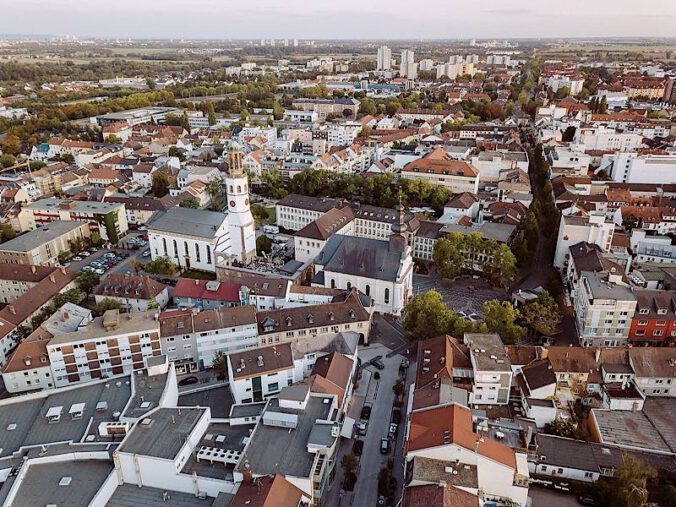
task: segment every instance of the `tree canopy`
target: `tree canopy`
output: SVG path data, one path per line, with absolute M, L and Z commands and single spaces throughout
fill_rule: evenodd
M 557 302 L 547 291 L 543 291 L 533 300 L 525 303 L 522 310 L 523 322 L 541 334 L 550 336 L 557 333 L 562 320 L 562 313 Z

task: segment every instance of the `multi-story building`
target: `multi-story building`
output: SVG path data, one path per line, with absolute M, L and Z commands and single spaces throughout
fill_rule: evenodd
M 151 313 L 140 313 L 120 314 L 118 310 L 109 310 L 104 315 L 93 320 L 84 330 L 58 335 L 51 339 L 47 346 L 47 352 L 51 365 L 55 387 L 61 387 L 76 383 L 97 379 L 144 369 L 148 367 L 147 359 L 161 354 L 160 335 L 160 323 Z
M 57 220 L 66 221 L 84 221 L 89 223 L 91 232 L 99 234 L 102 239 L 115 243 L 128 232 L 128 223 L 124 204 L 120 203 L 88 201 L 65 200 L 56 198 L 48 198 L 24 205 L 20 214 L 30 231 L 40 226 Z
M 329 198 L 310 197 L 297 194 L 291 194 L 278 201 L 276 205 L 276 209 L 277 225 L 282 228 L 294 231 L 298 231 L 305 227 L 329 211 L 339 206 L 341 200 Z
M 676 341 L 676 290 L 659 290 L 635 289 L 634 294 L 637 300 L 636 311 L 631 322 L 628 338 L 629 342 L 636 345 L 670 345 Z
M 239 307 L 221 308 L 199 312 L 190 309 L 178 310 L 171 310 L 161 313 L 159 317 L 161 333 L 162 352 L 167 355 L 169 361 L 174 362 L 178 373 L 184 373 L 212 366 L 218 352 L 226 354 L 258 346 L 258 331 L 255 308 L 250 305 Z
M 674 368 L 676 368 L 676 349 L 672 347 L 633 347 L 629 349 L 629 362 L 634 374 L 634 381 L 636 385 L 646 396 L 655 397 L 676 397 L 676 380 L 674 376 Z
M 470 359 L 474 373 L 472 390 L 469 397 L 469 403 L 477 405 L 508 405 L 513 373 L 511 363 L 499 335 L 495 334 L 486 334 L 466 333 L 464 337 L 464 343 L 468 347 Z
M 474 194 L 478 193 L 480 172 L 469 163 L 452 159 L 443 148 L 438 148 L 420 158 L 406 164 L 401 171 L 401 176 L 404 178 L 424 180 L 444 187 L 455 193 L 469 192 Z
M 292 106 L 295 109 L 305 111 L 313 111 L 317 113 L 320 119 L 325 119 L 328 114 L 332 114 L 338 117 L 350 117 L 355 119 L 359 108 L 360 103 L 357 99 L 349 98 L 325 99 L 310 99 L 300 98 L 293 101 Z
M 47 348 L 50 338 L 37 338 L 33 339 L 27 339 L 20 343 L 9 358 L 6 365 L 2 369 L 2 378 L 7 391 L 14 394 L 44 389 L 50 389 L 54 386 Z
M 0 263 L 54 266 L 59 265 L 58 255 L 64 252 L 69 252 L 72 244 L 81 244 L 91 236 L 89 223 L 80 221 L 65 221 L 57 220 L 19 236 L 0 245 Z
M 364 306 L 363 298 L 354 290 L 330 303 L 324 304 L 296 306 L 288 307 L 275 310 L 261 311 L 257 312 L 259 342 L 259 346 L 269 345 L 286 342 L 305 337 L 333 335 L 343 332 L 358 332 L 361 342 L 368 343 L 372 313 L 372 308 Z
M 405 77 L 409 79 L 417 79 L 417 65 L 415 61 L 414 51 L 410 50 L 402 50 L 401 55 L 401 59 L 400 64 L 399 73 L 401 77 Z
M 619 132 L 614 129 L 610 129 L 603 126 L 597 127 L 581 127 L 576 130 L 574 137 L 574 143 L 577 145 L 584 145 L 585 151 L 593 150 L 626 152 L 636 150 L 642 146 L 643 138 L 640 134 L 628 132 Z
M 167 286 L 147 276 L 139 276 L 124 274 L 108 273 L 93 293 L 97 304 L 106 299 L 111 299 L 120 303 L 122 309 L 129 312 L 147 311 L 153 301 L 157 304 L 156 308 L 160 309 L 165 308 L 169 301 L 169 292 Z
M 636 298 L 628 286 L 624 285 L 621 280 L 621 274 L 612 273 L 581 271 L 574 301 L 575 321 L 582 346 L 599 346 L 614 347 L 626 344 L 637 303 Z
M 56 268 L 45 266 L 10 264 L 0 263 L 0 302 L 5 303 L 10 303 L 26 293 L 33 287 L 54 272 Z
M 377 70 L 382 71 L 387 71 L 391 69 L 392 59 L 392 54 L 391 49 L 387 46 L 382 46 L 378 48 L 377 55 Z
M 613 180 L 617 182 L 628 183 L 649 183 L 666 184 L 676 182 L 676 155 L 672 154 L 666 155 L 656 155 L 652 154 L 640 155 L 634 152 L 615 152 L 610 160 L 612 167 L 609 173 Z
M 603 252 L 609 252 L 612 245 L 612 240 L 615 228 L 615 224 L 606 219 L 605 213 L 591 213 L 586 216 L 566 215 L 561 216 L 557 242 L 553 265 L 560 269 L 565 267 L 570 255 L 570 247 L 581 242 L 585 242 L 599 246 Z

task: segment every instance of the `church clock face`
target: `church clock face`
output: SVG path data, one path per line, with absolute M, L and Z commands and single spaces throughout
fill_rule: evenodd
M 233 200 L 230 201 L 230 206 L 233 207 L 235 207 L 235 201 Z

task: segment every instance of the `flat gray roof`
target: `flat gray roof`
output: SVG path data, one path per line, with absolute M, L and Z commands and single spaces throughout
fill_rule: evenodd
M 604 443 L 614 444 L 618 445 L 662 452 L 673 452 L 669 445 L 644 413 L 628 411 L 593 409 L 592 412 L 596 419 L 600 433 Z
M 137 423 L 128 435 L 120 447 L 119 452 L 144 455 L 162 459 L 173 460 L 184 444 L 186 438 L 192 431 L 206 410 L 201 408 L 163 408 L 154 412 Z M 150 424 L 145 425 L 146 418 L 150 420 Z
M 598 299 L 624 301 L 634 301 L 637 299 L 629 287 L 607 282 L 607 274 L 600 272 L 582 271 L 580 276 L 584 276 L 591 291 L 593 299 Z
M 121 486 L 118 486 L 106 505 L 106 507 L 211 507 L 214 502 L 214 498 L 210 497 L 203 499 L 197 498 L 194 494 L 190 494 L 172 491 L 168 492 L 168 498 L 165 499 L 164 494 L 165 490 L 146 486 L 139 487 L 133 484 L 125 484 Z
M 470 355 L 475 359 L 477 366 L 480 370 L 491 371 L 508 372 L 512 372 L 510 359 L 505 350 L 503 343 L 498 334 L 465 333 L 465 341 L 470 350 Z
M 113 336 L 131 333 L 138 334 L 154 331 L 159 333 L 160 328 L 159 321 L 154 319 L 154 310 L 146 312 L 139 312 L 119 314 L 118 323 L 117 327 L 106 329 L 103 325 L 104 317 L 98 317 L 92 320 L 83 330 L 75 332 L 60 334 L 51 339 L 48 345 L 50 347 L 66 343 L 72 343 Z
M 177 207 L 169 210 L 163 215 L 153 222 L 149 227 L 149 232 L 166 233 L 171 233 L 189 236 L 194 236 L 211 239 L 215 237 L 216 232 L 221 226 L 226 219 L 227 214 L 211 211 Z
M 316 454 L 307 452 L 307 444 L 317 419 L 325 420 L 329 419 L 332 403 L 324 403 L 324 399 L 332 399 L 329 397 L 317 397 L 311 396 L 304 411 L 279 408 L 279 400 L 275 398 L 270 399 L 266 411 L 272 411 L 298 415 L 297 427 L 293 429 L 264 425 L 261 419 L 256 427 L 251 440 L 237 468 L 242 469 L 244 462 L 249 462 L 251 471 L 256 475 L 273 475 L 277 473 L 298 477 L 309 477 Z
M 114 412 L 122 412 L 131 395 L 130 376 L 113 378 L 106 382 L 91 383 L 71 389 L 63 389 L 47 392 L 47 396 L 25 400 L 18 398 L 6 400 L 0 406 L 0 457 L 8 456 L 23 446 L 36 446 L 58 442 L 81 441 L 84 437 L 92 417 L 92 421 L 89 434 L 95 435 L 95 440 L 100 440 L 97 431 L 99 422 L 112 421 Z M 50 423 L 46 416 L 49 408 L 62 406 L 62 414 L 59 422 Z M 73 420 L 69 412 L 71 406 L 78 403 L 85 404 L 82 418 Z M 107 406 L 106 410 L 95 410 L 98 402 L 105 402 Z
M 87 460 L 85 461 L 70 461 L 29 466 L 26 474 L 12 503 L 12 507 L 33 507 L 49 505 L 81 507 L 88 506 L 106 479 L 114 469 L 112 460 Z M 67 485 L 60 485 L 60 481 L 66 482 L 69 477 L 71 482 Z
M 259 403 L 238 404 L 231 407 L 230 416 L 231 418 L 250 417 L 261 416 L 265 407 L 266 402 L 261 402 Z
M 167 373 L 149 376 L 145 372 L 141 375 L 136 373 L 132 376 L 134 383 L 134 396 L 130 401 L 124 413 L 125 417 L 139 418 L 148 412 L 157 408 L 158 406 L 167 381 L 168 375 Z
M 28 252 L 33 250 L 48 242 L 56 239 L 88 223 L 87 222 L 79 221 L 65 221 L 57 220 L 16 237 L 0 245 L 0 251 L 23 252 Z
M 68 208 L 72 211 L 95 213 L 101 213 L 105 214 L 113 210 L 124 208 L 124 204 L 120 203 L 89 201 L 68 201 L 72 203 L 73 208 Z M 54 198 L 47 198 L 23 205 L 23 209 L 45 209 L 56 210 L 60 209 L 61 203 L 66 202 L 64 199 Z
M 227 386 L 220 386 L 213 388 L 200 391 L 188 394 L 180 394 L 178 400 L 179 406 L 192 406 L 209 407 L 211 410 L 211 418 L 228 418 L 232 406 L 234 402 L 231 392 Z

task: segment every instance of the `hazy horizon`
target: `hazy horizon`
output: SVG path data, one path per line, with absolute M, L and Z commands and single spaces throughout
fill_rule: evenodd
M 644 0 L 638 13 L 634 2 L 627 0 L 571 0 L 565 1 L 543 0 L 535 5 L 528 0 L 458 0 L 454 2 L 439 0 L 428 0 L 422 4 L 425 8 L 412 11 L 409 0 L 344 0 L 339 3 L 320 0 L 311 3 L 303 0 L 254 0 L 244 3 L 227 0 L 198 0 L 191 2 L 172 0 L 118 0 L 113 3 L 101 0 L 57 0 L 47 3 L 40 0 L 0 1 L 0 9 L 4 14 L 0 20 L 0 34 L 19 36 L 67 36 L 110 38 L 158 39 L 274 39 L 359 40 L 431 40 L 476 39 L 605 38 L 676 38 L 676 3 L 662 0 Z

